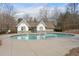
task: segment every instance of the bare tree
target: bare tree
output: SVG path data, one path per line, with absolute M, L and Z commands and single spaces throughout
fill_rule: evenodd
M 58 7 L 54 7 L 54 8 L 51 12 L 51 16 L 53 19 L 57 19 L 60 14 L 61 13 L 59 8 Z
M 1 14 L 1 18 L 0 19 L 2 19 L 1 22 L 3 24 L 0 24 L 1 26 L 1 31 L 7 32 L 7 31 L 11 29 L 11 31 L 13 27 L 14 28 L 15 27 L 15 23 L 16 23 L 13 16 L 14 12 L 14 8 L 12 4 L 4 3 L 0 4 L 1 9 L 0 7 Z
M 46 21 L 48 20 L 48 12 L 47 8 L 42 8 L 41 10 L 40 8 L 39 15 L 41 20 Z
M 24 14 L 23 19 L 27 20 L 27 22 L 30 17 L 28 14 L 27 14 Z
M 78 13 L 78 3 L 69 3 L 68 5 L 67 3 L 66 10 L 66 11 L 72 14 Z
M 79 20 L 78 20 L 78 12 L 79 12 L 79 9 L 78 9 L 79 7 L 78 7 L 78 3 L 70 3 L 70 4 L 67 4 L 67 7 L 66 7 L 67 9 L 65 10 L 70 13 L 70 18 L 71 18 L 71 21 L 72 23 L 70 24 L 73 29 L 76 29 L 78 24 L 77 22 L 79 22 Z M 76 21 L 78 21 L 76 22 Z
M 56 26 L 57 24 L 58 18 L 60 14 L 61 13 L 59 8 L 58 7 L 54 7 L 54 8 L 55 9 L 51 10 L 51 13 L 50 17 L 55 23 Z
M 59 21 L 58 26 L 61 24 L 60 28 L 64 31 L 66 30 L 70 30 L 73 29 L 71 30 L 75 29 L 79 29 L 78 25 L 79 27 L 79 17 L 77 16 L 79 16 L 77 12 L 78 12 L 78 4 L 72 3 L 71 4 L 67 4 L 66 8 L 66 12 L 60 15 L 58 19 L 58 23 Z

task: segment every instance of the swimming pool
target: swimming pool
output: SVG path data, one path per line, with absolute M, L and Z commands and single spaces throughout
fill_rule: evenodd
M 11 36 L 12 39 L 23 40 L 47 40 L 49 38 L 71 38 L 76 36 L 72 34 L 69 34 L 65 33 L 67 34 L 63 33 L 46 33 L 44 34 L 23 34 Z

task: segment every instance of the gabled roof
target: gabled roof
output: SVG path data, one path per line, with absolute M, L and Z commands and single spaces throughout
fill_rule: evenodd
M 41 20 L 40 23 L 43 23 L 45 27 L 50 29 L 55 28 L 55 26 L 54 21 L 45 21 Z
M 39 22 L 38 23 L 38 24 L 42 23 L 45 27 L 47 27 L 46 23 L 42 20 Z
M 21 23 L 25 23 L 26 25 L 30 27 L 29 23 L 25 20 L 24 19 L 19 23 L 18 23 L 16 27 L 20 25 Z
M 55 27 L 54 22 L 52 21 L 47 21 L 46 24 L 48 29 L 56 28 Z
M 31 28 L 32 27 L 36 27 L 38 23 L 39 22 L 32 21 L 28 21 L 28 22 Z

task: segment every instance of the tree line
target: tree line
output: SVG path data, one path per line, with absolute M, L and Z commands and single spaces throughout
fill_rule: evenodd
M 79 8 L 78 3 L 71 3 L 66 5 L 66 11 L 65 9 L 66 12 L 65 13 L 61 13 L 58 18 L 57 20 L 57 24 L 56 29 L 61 30 L 59 31 L 63 31 L 72 30 L 79 29 Z

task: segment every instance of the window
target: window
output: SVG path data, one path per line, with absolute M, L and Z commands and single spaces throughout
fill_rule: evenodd
M 21 31 L 25 31 L 25 26 L 22 26 L 21 29 Z
M 43 31 L 43 27 L 40 27 L 40 31 Z

